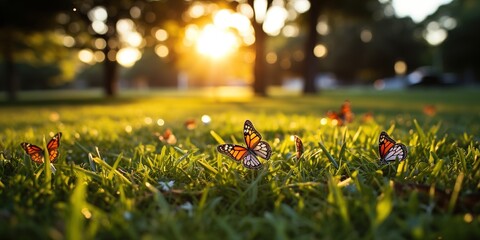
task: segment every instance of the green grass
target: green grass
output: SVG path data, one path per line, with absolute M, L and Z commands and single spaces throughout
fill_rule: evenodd
M 269 98 L 221 98 L 217 90 L 210 94 L 186 93 L 176 96 L 170 92 L 125 94 L 118 99 L 104 100 L 95 94 L 87 97 L 66 92 L 37 93 L 22 97 L 22 101 L 15 104 L 0 103 L 0 231 L 2 238 L 29 239 L 219 239 L 471 239 L 480 237 L 480 103 L 478 90 L 453 89 L 449 90 L 420 90 L 408 92 L 377 92 L 369 90 L 344 90 L 326 91 L 318 96 L 302 96 L 274 94 Z M 275 151 L 261 170 L 252 171 L 216 152 L 216 146 L 224 141 L 243 144 L 242 129 L 245 119 L 250 119 Z M 42 146 L 59 130 L 63 133 L 59 160 L 54 164 L 56 171 L 52 173 L 49 165 L 32 163 L 19 144 L 25 141 Z M 390 165 L 380 165 L 377 150 L 378 136 L 383 129 L 392 137 L 408 146 L 408 160 Z M 346 126 L 323 125 L 320 121 L 328 110 L 338 110 L 345 98 L 351 101 L 356 120 Z M 295 134 L 301 137 L 306 147 L 302 159 L 295 159 L 294 144 L 290 137 Z M 169 127 L 178 140 L 173 146 L 157 139 Z M 423 107 L 432 103 L 437 109 L 435 117 L 423 114 Z M 188 130 L 184 123 L 191 118 L 196 121 L 196 129 Z M 365 122 L 361 117 L 367 112 L 373 113 L 373 120 Z M 204 114 L 211 117 L 210 124 L 203 124 L 201 118 Z M 168 191 L 162 186 L 171 181 L 173 185 Z M 160 118 L 165 125 L 156 124 Z

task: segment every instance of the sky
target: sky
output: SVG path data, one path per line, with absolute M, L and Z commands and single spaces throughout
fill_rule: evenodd
M 425 19 L 429 15 L 435 12 L 438 7 L 445 4 L 449 3 L 453 0 L 393 0 L 393 6 L 395 10 L 397 16 L 400 17 L 410 16 L 415 22 L 419 22 Z

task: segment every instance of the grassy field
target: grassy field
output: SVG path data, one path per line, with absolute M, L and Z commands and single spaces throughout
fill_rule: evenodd
M 238 92 L 218 89 L 205 92 L 174 93 L 167 91 L 136 93 L 125 93 L 117 99 L 102 99 L 98 93 L 80 94 L 73 92 L 32 93 L 21 95 L 22 101 L 14 104 L 0 103 L 0 233 L 3 239 L 278 239 L 477 239 L 480 235 L 480 91 L 473 89 L 430 90 L 426 89 L 407 92 L 380 92 L 360 89 L 326 91 L 317 96 L 301 96 L 273 93 L 270 98 L 241 97 Z M 272 146 L 273 154 L 270 160 L 259 159 L 265 166 L 259 170 L 250 170 L 217 152 L 215 147 L 224 142 L 244 145 L 242 129 L 245 119 L 251 120 L 264 139 Z M 20 142 L 29 142 L 43 147 L 56 132 L 62 132 L 60 157 L 53 165 L 33 163 L 20 146 Z M 387 165 L 379 164 L 378 137 L 384 129 L 393 138 L 407 146 L 409 152 L 407 160 Z M 345 99 L 350 100 L 355 119 L 345 126 L 335 126 L 325 117 L 328 110 L 338 111 Z M 296 158 L 292 135 L 298 135 L 303 141 L 306 151 L 300 159 Z M 167 140 L 167 128 L 175 137 Z

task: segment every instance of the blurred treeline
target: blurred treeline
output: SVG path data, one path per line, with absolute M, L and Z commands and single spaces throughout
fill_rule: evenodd
M 32 0 L 0 1 L 0 90 L 7 92 L 8 98 L 14 100 L 18 90 L 102 87 L 107 95 L 115 95 L 120 87 L 132 87 L 137 88 L 178 86 L 179 78 L 188 79 L 188 86 L 232 84 L 251 84 L 257 94 L 264 95 L 266 86 L 282 84 L 285 79 L 299 78 L 304 82 L 303 87 L 305 93 L 318 91 L 313 83 L 319 74 L 333 74 L 340 84 L 371 84 L 377 79 L 390 77 L 400 73 L 393 66 L 400 61 L 405 64 L 405 74 L 419 67 L 432 65 L 437 60 L 439 71 L 455 73 L 459 79 L 480 79 L 480 30 L 480 3 L 475 0 L 453 0 L 450 4 L 442 6 L 434 13 L 418 24 L 409 18 L 397 18 L 389 0 L 332 0 L 328 1 L 288 0 L 187 1 L 169 0 L 90 0 L 82 1 L 53 0 L 48 3 Z M 214 22 L 215 13 L 227 8 L 232 17 L 244 16 L 250 23 L 247 29 L 235 24 L 234 18 L 227 20 L 225 29 L 235 34 L 237 38 L 235 48 L 220 60 L 199 54 L 195 41 L 203 27 Z M 447 34 L 437 42 L 428 42 L 427 35 L 430 30 Z M 275 30 L 266 29 L 269 16 L 282 24 Z

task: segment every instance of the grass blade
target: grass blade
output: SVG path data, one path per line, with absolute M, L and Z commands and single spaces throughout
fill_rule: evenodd
M 328 151 L 325 147 L 321 142 L 318 142 L 320 147 L 330 161 L 335 167 L 338 170 L 339 169 L 339 165 L 338 164 L 331 154 Z

